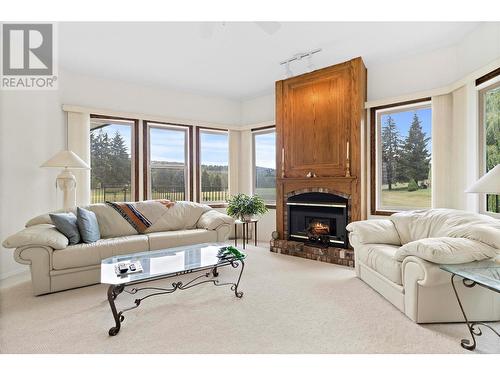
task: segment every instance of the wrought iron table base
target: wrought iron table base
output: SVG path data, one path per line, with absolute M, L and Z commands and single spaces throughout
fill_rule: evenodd
M 464 318 L 468 329 L 472 339 L 472 344 L 470 339 L 461 339 L 461 346 L 465 349 L 472 351 L 476 348 L 476 341 L 475 336 L 481 336 L 482 332 L 479 326 L 483 326 L 489 328 L 493 332 L 500 338 L 500 333 L 491 326 L 483 322 L 469 322 L 455 286 L 454 283 L 455 274 L 452 274 L 451 278 L 451 282 L 455 295 Z M 473 281 L 463 278 L 462 281 L 464 286 L 468 288 L 474 287 L 477 283 Z
M 125 318 L 123 314 L 138 307 L 142 301 L 150 297 L 155 296 L 173 293 L 177 290 L 185 290 L 203 284 L 210 283 L 216 286 L 231 286 L 230 288 L 238 299 L 243 297 L 243 292 L 238 290 L 239 285 L 244 268 L 244 260 L 233 260 L 228 263 L 222 264 L 208 269 L 208 271 L 196 277 L 185 284 L 180 281 L 172 283 L 172 288 L 167 288 L 153 287 L 133 288 L 129 290 L 125 289 L 126 284 L 110 285 L 107 294 L 108 300 L 115 322 L 115 326 L 109 329 L 109 335 L 114 336 L 118 334 L 121 328 L 121 324 Z M 234 283 L 226 282 L 221 284 L 218 279 L 199 280 L 210 276 L 215 277 L 219 276 L 218 267 L 230 265 L 234 268 L 238 268 L 241 262 L 241 269 L 237 281 Z M 151 290 L 156 292 L 148 294 L 143 297 L 135 299 L 133 305 L 118 312 L 115 303 L 117 296 L 123 292 L 133 295 L 142 290 Z M 202 270 L 197 270 L 193 271 L 181 272 L 163 278 L 168 278 Z

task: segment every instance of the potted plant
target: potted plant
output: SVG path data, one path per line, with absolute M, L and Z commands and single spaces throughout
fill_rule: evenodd
M 243 221 L 248 221 L 253 219 L 257 215 L 262 215 L 268 211 L 264 201 L 260 196 L 254 195 L 250 196 L 242 193 L 240 193 L 230 197 L 228 201 L 227 214 L 235 218 L 238 218 Z

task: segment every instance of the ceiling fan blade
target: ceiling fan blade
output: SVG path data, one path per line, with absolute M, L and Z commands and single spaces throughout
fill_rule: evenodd
M 281 23 L 279 22 L 272 22 L 269 21 L 265 22 L 253 22 L 258 26 L 265 32 L 270 35 L 272 35 L 278 31 L 281 27 Z

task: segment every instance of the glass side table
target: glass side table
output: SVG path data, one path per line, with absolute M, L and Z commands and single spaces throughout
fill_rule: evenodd
M 452 274 L 451 279 L 451 283 L 460 308 L 465 320 L 465 322 L 472 338 L 472 343 L 467 339 L 461 339 L 461 346 L 468 350 L 474 350 L 476 346 L 475 336 L 481 336 L 483 331 L 477 326 L 483 326 L 488 328 L 494 332 L 500 339 L 500 333 L 491 326 L 483 322 L 469 322 L 458 294 L 454 283 L 454 279 L 457 275 L 462 278 L 462 282 L 465 287 L 471 288 L 477 285 L 486 288 L 500 294 L 500 264 L 492 260 L 483 260 L 464 264 L 450 265 L 440 265 L 441 269 Z

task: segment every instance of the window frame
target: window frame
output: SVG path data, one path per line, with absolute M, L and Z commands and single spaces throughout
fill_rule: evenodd
M 89 117 L 91 122 L 93 119 L 114 120 L 129 121 L 134 123 L 131 126 L 131 133 L 132 131 L 131 140 L 131 169 L 131 193 L 135 198 L 136 202 L 140 199 L 139 190 L 139 119 L 104 115 L 93 113 L 91 113 Z M 95 129 L 90 129 L 91 131 Z M 90 138 L 90 131 L 89 136 Z M 90 158 L 91 161 L 91 155 Z
M 478 113 L 478 139 L 479 145 L 478 149 L 479 153 L 479 178 L 485 174 L 486 174 L 486 130 L 484 122 L 485 109 L 484 96 L 486 92 L 500 87 L 500 67 L 492 71 L 477 79 L 476 82 Z M 479 212 L 496 218 L 500 218 L 500 213 L 496 213 L 491 211 L 487 211 L 487 194 L 481 193 L 479 194 Z
M 371 215 L 389 216 L 394 213 L 413 209 L 401 207 L 403 208 L 388 209 L 380 208 L 380 192 L 381 182 L 379 177 L 382 159 L 382 155 L 379 151 L 380 146 L 378 140 L 380 139 L 381 131 L 381 127 L 377 127 L 378 119 L 377 112 L 385 110 L 393 109 L 394 113 L 398 109 L 412 108 L 421 106 L 426 108 L 429 104 L 432 105 L 432 101 L 431 97 L 426 97 L 402 102 L 398 102 L 370 108 L 370 209 Z
M 227 203 L 222 201 L 210 202 L 202 202 L 201 197 L 202 197 L 201 184 L 201 134 L 202 132 L 218 134 L 225 133 L 228 137 L 228 193 L 230 188 L 229 186 L 230 176 L 229 164 L 230 154 L 230 150 L 229 129 L 198 126 L 196 128 L 196 181 L 197 191 L 196 202 L 205 204 L 213 208 L 223 208 L 227 207 Z
M 143 120 L 143 137 L 142 141 L 143 145 L 143 200 L 152 199 L 150 178 L 151 176 L 150 150 L 150 129 L 153 128 L 171 130 L 183 131 L 186 133 L 185 140 L 185 168 L 187 169 L 185 173 L 185 182 L 189 185 L 185 187 L 186 201 L 193 201 L 193 157 L 192 142 L 193 126 L 191 125 L 172 123 L 149 120 Z
M 275 133 L 277 137 L 276 125 L 264 126 L 266 127 L 255 128 L 251 129 L 252 137 L 252 194 L 255 194 L 257 189 L 256 184 L 256 135 L 261 135 L 266 134 Z M 272 201 L 265 201 L 266 206 L 267 208 L 276 209 L 276 200 Z M 276 143 L 275 145 L 275 155 L 276 153 Z M 277 172 L 275 178 L 278 179 Z M 277 185 L 275 188 L 277 193 Z M 275 157 L 276 160 L 276 154 Z

